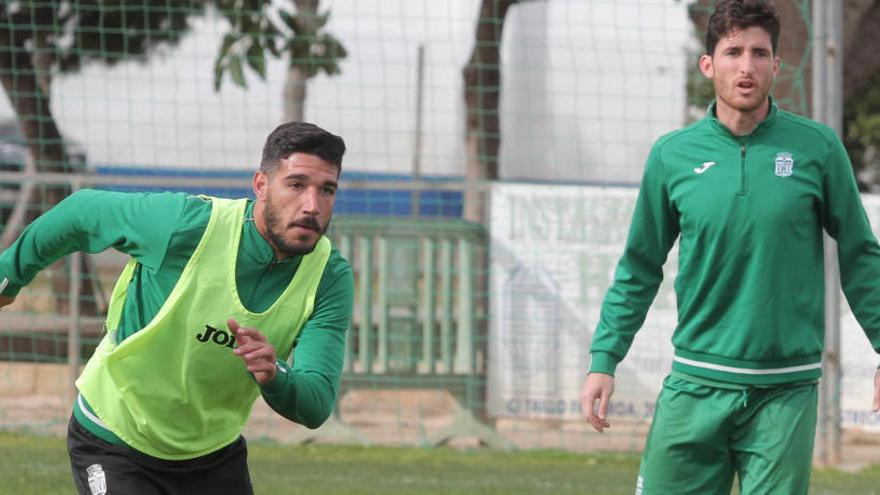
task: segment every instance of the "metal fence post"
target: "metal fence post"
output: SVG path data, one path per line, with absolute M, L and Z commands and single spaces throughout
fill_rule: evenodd
M 825 251 L 825 351 L 823 357 L 823 378 L 820 389 L 820 403 L 817 442 L 820 462 L 831 465 L 839 463 L 842 455 L 842 435 L 840 393 L 842 382 L 840 346 L 840 279 L 836 243 L 826 234 L 824 239 Z M 842 132 L 842 98 L 843 55 L 842 6 L 839 1 L 813 0 L 812 10 L 814 35 L 812 41 L 812 83 L 813 118 L 828 125 L 840 136 Z

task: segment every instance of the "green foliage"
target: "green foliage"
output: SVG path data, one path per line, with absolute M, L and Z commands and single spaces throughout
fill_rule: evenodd
M 880 181 L 880 74 L 877 74 L 861 88 L 847 99 L 844 106 L 844 142 L 855 170 L 859 173 L 860 183 L 863 188 L 875 188 Z
M 20 1 L 7 4 L 0 8 L 0 30 L 7 30 L 13 33 L 10 40 L 15 47 L 33 52 L 38 51 L 52 56 L 52 69 L 62 72 L 75 72 L 88 62 L 97 61 L 112 65 L 120 61 L 132 59 L 143 60 L 155 47 L 176 45 L 189 29 L 188 17 L 203 13 L 205 0 L 59 0 L 50 2 Z
M 215 61 L 214 74 L 214 90 L 219 90 L 227 73 L 234 84 L 247 88 L 247 83 L 244 72 L 246 66 L 251 68 L 261 79 L 265 80 L 266 59 L 269 55 L 277 59 L 287 55 L 290 67 L 298 67 L 310 78 L 322 72 L 331 75 L 340 73 L 339 61 L 347 56 L 346 50 L 339 40 L 324 30 L 330 15 L 329 9 L 325 13 L 291 12 L 273 5 L 271 1 L 253 0 L 219 0 L 218 6 L 231 25 L 230 32 L 225 36 Z

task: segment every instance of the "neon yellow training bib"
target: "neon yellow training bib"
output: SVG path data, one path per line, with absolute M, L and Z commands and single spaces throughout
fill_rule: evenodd
M 235 274 L 246 201 L 212 198 L 212 211 L 206 231 L 168 298 L 150 323 L 117 346 L 115 335 L 136 261 L 130 259 L 115 286 L 108 313 L 106 334 L 76 383 L 82 395 L 110 430 L 132 447 L 151 456 L 171 460 L 189 459 L 210 453 L 234 441 L 240 434 L 261 391 L 240 358 L 232 353 L 235 341 L 227 327 L 226 320 L 234 317 L 241 326 L 257 328 L 275 347 L 277 356 L 282 359 L 290 354 L 296 336 L 313 311 L 315 295 L 331 250 L 330 241 L 322 236 L 313 252 L 304 256 L 290 284 L 270 308 L 261 313 L 252 313 L 244 307 L 238 296 Z

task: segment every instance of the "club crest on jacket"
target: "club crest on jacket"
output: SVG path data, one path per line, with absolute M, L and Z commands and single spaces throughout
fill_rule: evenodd
M 775 161 L 775 175 L 781 177 L 790 177 L 793 173 L 794 161 L 791 153 L 785 152 L 778 152 Z

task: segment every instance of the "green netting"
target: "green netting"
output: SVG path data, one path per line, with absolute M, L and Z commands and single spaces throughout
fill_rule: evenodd
M 587 430 L 569 390 L 586 372 L 586 339 L 579 343 L 583 359 L 561 359 L 560 320 L 575 312 L 542 292 L 550 283 L 545 275 L 524 269 L 508 284 L 546 317 L 508 307 L 503 320 L 491 310 L 505 286 L 492 283 L 491 262 L 516 257 L 492 244 L 493 236 L 600 235 L 625 227 L 620 198 L 594 203 L 584 192 L 577 223 L 553 224 L 561 200 L 541 188 L 550 185 L 636 186 L 651 143 L 704 110 L 706 89 L 693 69 L 700 50 L 701 19 L 713 1 L 621 0 L 519 2 L 510 0 L 261 2 L 257 1 L 44 1 L 7 2 L 0 10 L 0 78 L 7 97 L 0 102 L 0 236 L 4 248 L 33 219 L 75 189 L 89 187 L 126 191 L 172 190 L 232 197 L 250 196 L 250 179 L 266 135 L 280 122 L 304 118 L 343 136 L 348 146 L 331 236 L 356 270 L 356 307 L 348 342 L 341 406 L 322 437 L 378 443 L 438 444 L 457 435 L 499 447 L 558 447 L 577 450 L 641 449 L 653 395 L 620 401 L 618 426 L 602 437 Z M 71 342 L 85 360 L 99 340 L 103 311 L 124 257 L 111 252 L 61 262 L 37 278 L 0 317 L 0 427 L 60 427 L 71 410 Z M 809 1 L 783 1 L 785 48 L 777 98 L 785 108 L 808 114 Z M 517 349 L 525 360 L 496 371 L 524 380 L 553 368 L 537 390 L 522 389 L 521 402 L 490 405 L 492 367 L 499 359 L 492 349 Z M 556 266 L 590 290 L 606 277 L 617 251 L 579 254 L 571 266 Z M 308 434 L 259 405 L 249 432 L 286 440 L 304 440 Z M 526 192 L 506 206 L 492 200 L 490 182 L 522 185 Z M 523 338 L 493 348 L 491 325 L 506 325 Z M 580 295 L 587 326 L 595 324 L 596 291 Z

